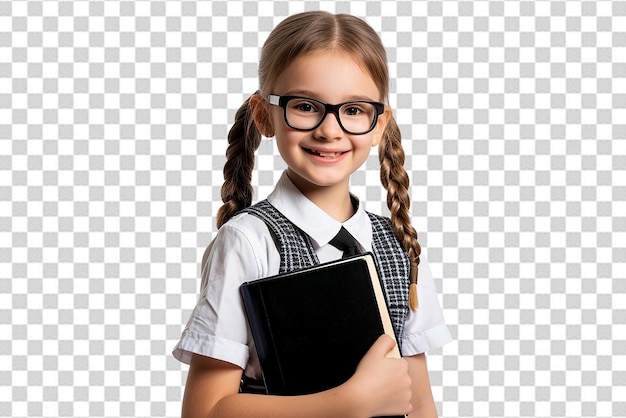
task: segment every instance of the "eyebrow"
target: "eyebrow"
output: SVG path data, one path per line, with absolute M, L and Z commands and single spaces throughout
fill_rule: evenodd
M 316 99 L 321 100 L 317 94 L 311 91 L 307 90 L 291 90 L 281 96 L 302 96 Z M 361 100 L 380 101 L 366 96 L 360 95 L 352 95 L 345 98 L 341 102 Z

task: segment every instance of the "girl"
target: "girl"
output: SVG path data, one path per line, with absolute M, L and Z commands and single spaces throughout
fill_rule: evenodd
M 190 365 L 182 409 L 182 417 L 366 417 L 407 414 L 411 417 L 435 417 L 436 413 L 423 352 L 441 346 L 450 340 L 429 270 L 422 260 L 420 271 L 418 308 L 417 284 L 420 249 L 409 215 L 408 176 L 403 167 L 404 155 L 398 128 L 387 103 L 389 82 L 385 50 L 376 32 L 362 20 L 348 15 L 334 15 L 324 12 L 305 12 L 286 19 L 273 30 L 263 48 L 259 68 L 260 90 L 242 104 L 230 133 L 222 197 L 224 204 L 218 212 L 218 233 L 203 256 L 201 295 L 173 355 Z M 353 376 L 341 386 L 319 393 L 292 397 L 263 395 L 261 371 L 240 299 L 240 283 L 342 257 L 342 252 L 329 243 L 342 227 L 355 237 L 360 250 L 373 252 L 382 275 L 403 359 L 392 359 L 385 357 L 395 342 L 382 335 L 363 358 Z M 349 193 L 349 176 L 365 162 L 372 146 L 379 146 L 382 185 L 387 189 L 391 220 L 364 211 L 357 198 Z M 252 207 L 251 172 L 261 136 L 275 137 L 278 149 L 288 168 L 268 198 Z

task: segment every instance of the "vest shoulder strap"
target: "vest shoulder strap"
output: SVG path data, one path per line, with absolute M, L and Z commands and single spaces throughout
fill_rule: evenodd
M 367 212 L 371 220 L 373 231 L 373 239 L 372 246 L 378 269 L 382 277 L 382 281 L 390 313 L 398 338 L 403 335 L 404 322 L 408 311 L 408 294 L 410 263 L 408 255 L 398 239 L 393 232 L 389 218 Z
M 278 248 L 280 254 L 281 264 L 279 270 L 280 273 L 285 273 L 300 269 L 314 265 L 319 264 L 319 260 L 311 242 L 310 237 L 306 233 L 296 226 L 266 200 L 263 200 L 254 205 L 241 210 L 257 217 L 265 222 L 273 236 Z

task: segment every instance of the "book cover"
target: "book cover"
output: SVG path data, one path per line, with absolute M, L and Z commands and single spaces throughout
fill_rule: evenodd
M 387 307 L 385 297 L 372 254 L 365 253 L 356 256 L 321 264 L 302 270 L 244 283 L 240 288 L 248 320 L 263 372 L 263 376 L 268 394 L 295 395 L 314 393 L 335 387 L 347 381 L 353 374 L 360 360 L 379 336 L 384 333 L 396 338 Z M 391 356 L 400 357 L 397 345 Z

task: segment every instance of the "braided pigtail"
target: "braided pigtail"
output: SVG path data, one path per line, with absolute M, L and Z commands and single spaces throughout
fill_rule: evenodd
M 387 205 L 391 214 L 391 225 L 394 232 L 408 253 L 410 263 L 409 306 L 411 310 L 416 311 L 418 304 L 417 288 L 419 259 L 421 252 L 421 248 L 417 238 L 417 233 L 411 224 L 410 215 L 409 177 L 404 167 L 405 154 L 401 142 L 401 132 L 393 117 L 390 117 L 382 137 L 379 147 L 380 173 L 381 183 L 387 191 Z
M 255 159 L 254 155 L 260 144 L 261 135 L 253 121 L 250 105 L 250 100 L 248 98 L 236 113 L 234 124 L 227 135 L 229 144 L 226 151 L 227 160 L 223 168 L 224 182 L 221 191 L 221 198 L 224 203 L 217 212 L 217 223 L 218 229 L 239 211 L 251 205 L 253 193 L 253 188 L 251 182 Z

